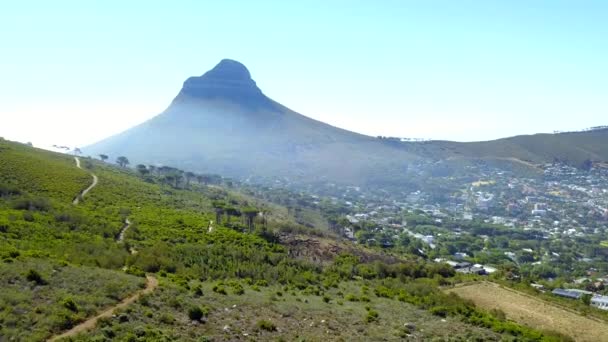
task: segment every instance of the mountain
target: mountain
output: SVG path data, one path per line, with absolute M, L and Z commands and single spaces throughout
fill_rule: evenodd
M 385 172 L 398 173 L 406 169 L 409 162 L 420 158 L 399 147 L 387 145 L 375 138 L 334 127 L 299 114 L 267 97 L 258 87 L 245 66 L 235 61 L 226 59 L 200 77 L 191 77 L 185 81 L 181 90 L 166 110 L 159 115 L 133 128 L 83 149 L 84 153 L 92 155 L 103 153 L 115 157 L 121 155 L 127 156 L 132 163 L 163 164 L 199 172 L 212 172 L 234 177 L 286 177 L 296 182 L 325 181 L 352 183 L 368 183 L 383 181 Z
M 226 176 L 270 180 L 285 178 L 294 183 L 332 182 L 336 183 L 379 186 L 404 185 L 417 183 L 415 169 L 429 168 L 432 175 L 438 161 L 451 168 L 462 168 L 467 162 L 480 160 L 507 168 L 514 166 L 538 171 L 536 165 L 557 160 L 578 166 L 584 165 L 586 161 L 605 162 L 608 158 L 608 129 L 600 129 L 583 132 L 519 136 L 491 141 L 464 143 L 445 141 L 403 142 L 398 139 L 371 137 L 341 129 L 299 114 L 266 96 L 257 86 L 246 67 L 237 61 L 225 59 L 201 77 L 190 77 L 167 109 L 159 115 L 133 128 L 82 149 L 88 155 L 108 154 L 114 157 L 126 155 L 133 163 L 169 165 L 196 172 L 219 173 Z

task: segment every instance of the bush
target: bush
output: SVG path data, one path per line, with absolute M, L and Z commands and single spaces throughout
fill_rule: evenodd
M 34 222 L 35 220 L 35 218 L 32 212 L 28 210 L 29 211 L 24 211 L 22 217 L 23 215 L 23 220 L 29 222 Z
M 446 317 L 448 315 L 449 311 L 447 307 L 443 306 L 434 306 L 436 307 L 432 307 L 429 311 L 434 315 L 442 317 Z
M 76 304 L 72 298 L 68 297 L 63 300 L 62 305 L 67 309 L 73 312 L 78 312 L 78 308 Z
M 30 269 L 26 275 L 26 279 L 29 281 L 35 282 L 38 285 L 43 285 L 47 284 L 47 283 L 37 271 L 33 269 Z
M 369 323 L 372 322 L 377 321 L 379 317 L 379 315 L 377 311 L 373 310 L 369 309 L 365 318 L 365 321 Z
M 277 329 L 276 325 L 272 322 L 267 320 L 259 320 L 256 325 L 258 328 L 263 330 L 270 331 L 276 331 Z
M 200 307 L 196 306 L 197 307 L 191 307 L 188 312 L 188 317 L 192 320 L 200 321 L 204 316 L 203 311 Z
M 223 285 L 213 285 L 215 286 L 211 289 L 215 292 L 219 294 L 226 295 L 227 295 L 227 292 Z
M 21 198 L 14 201 L 12 207 L 17 210 L 43 211 L 49 211 L 52 207 L 50 200 L 48 198 L 37 197 L 33 198 Z
M 6 197 L 10 196 L 17 195 L 21 194 L 21 191 L 15 187 L 10 185 L 0 183 L 0 197 Z
M 167 313 L 163 313 L 160 318 L 160 322 L 170 325 L 174 324 L 175 320 L 175 319 L 171 314 Z
M 392 298 L 393 296 L 393 292 L 388 288 L 384 286 L 379 286 L 375 288 L 374 292 L 377 297 Z
M 245 291 L 242 285 L 238 283 L 234 283 L 236 284 L 231 284 L 232 289 L 234 294 L 239 295 L 241 295 L 245 293 Z
M 330 303 L 331 299 L 329 296 L 325 295 L 323 297 L 323 301 L 326 303 Z
M 359 300 L 359 299 L 356 295 L 352 294 L 347 294 L 345 297 L 346 300 L 349 301 L 354 302 L 358 302 Z

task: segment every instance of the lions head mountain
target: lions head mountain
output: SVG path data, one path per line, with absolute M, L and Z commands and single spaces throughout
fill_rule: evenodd
M 418 158 L 402 148 L 389 146 L 375 138 L 340 129 L 299 114 L 267 97 L 257 86 L 246 67 L 237 61 L 225 59 L 201 77 L 191 77 L 185 81 L 181 90 L 166 110 L 159 115 L 135 127 L 83 149 L 85 153 L 93 155 L 103 153 L 115 156 L 126 155 L 132 163 L 163 164 L 199 172 L 211 172 L 234 177 L 285 177 L 294 181 L 332 181 L 348 183 L 367 183 L 381 180 L 383 172 L 392 171 L 398 173 L 407 168 L 407 162 Z
M 226 176 L 243 178 L 274 179 L 281 178 L 296 183 L 330 182 L 363 185 L 403 185 L 421 181 L 419 175 L 438 176 L 452 175 L 471 163 L 480 161 L 515 170 L 523 168 L 534 171 L 537 164 L 558 160 L 574 165 L 584 165 L 590 161 L 601 162 L 608 160 L 608 132 L 605 128 L 582 132 L 520 136 L 484 142 L 461 143 L 444 141 L 404 142 L 398 139 L 381 139 L 347 131 L 301 115 L 267 97 L 257 86 L 248 69 L 237 61 L 226 59 L 200 77 L 190 77 L 167 109 L 155 117 L 124 132 L 84 148 L 84 152 L 91 155 L 106 154 L 113 156 L 126 156 L 134 163 L 171 165 L 182 169 L 205 173 L 219 173 Z

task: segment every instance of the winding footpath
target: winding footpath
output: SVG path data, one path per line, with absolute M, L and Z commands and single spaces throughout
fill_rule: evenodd
M 99 320 L 103 318 L 111 318 L 115 310 L 123 308 L 133 303 L 143 295 L 151 293 L 158 287 L 158 281 L 153 275 L 146 275 L 146 287 L 143 289 L 124 299 L 119 303 L 103 311 L 97 315 L 86 320 L 67 331 L 59 335 L 54 336 L 47 340 L 49 342 L 53 342 L 79 334 L 95 328 Z M 76 205 L 79 203 L 79 199 L 84 197 L 91 189 L 97 185 L 98 179 L 95 174 L 91 173 L 93 177 L 93 183 L 74 199 L 73 204 Z M 123 226 L 118 236 L 117 242 L 123 242 L 125 233 L 131 225 L 130 219 L 126 218 Z M 74 157 L 77 167 L 81 169 L 79 157 Z M 131 254 L 136 254 L 135 250 L 131 248 Z
M 83 197 L 92 189 L 96 186 L 98 182 L 98 178 L 95 174 L 91 173 L 93 180 L 92 184 L 84 190 L 77 196 L 75 198 L 73 201 L 74 206 L 75 205 L 79 204 L 81 198 L 85 198 Z M 76 165 L 79 169 L 83 169 L 82 168 L 80 164 L 80 160 L 78 157 L 74 157 L 76 164 Z
M 94 329 L 99 319 L 112 317 L 114 311 L 125 307 L 137 300 L 141 295 L 148 294 L 154 291 L 158 285 L 158 280 L 154 277 L 150 275 L 146 275 L 147 281 L 146 288 L 124 299 L 118 304 L 102 312 L 96 316 L 88 319 L 69 330 L 48 340 L 48 342 L 52 342 L 57 341 L 63 338 L 71 337 L 83 332 Z
M 129 228 L 130 228 L 131 224 L 130 220 L 127 217 L 124 222 L 124 225 L 120 231 L 119 236 L 118 234 L 117 242 L 122 242 L 124 239 L 124 235 Z

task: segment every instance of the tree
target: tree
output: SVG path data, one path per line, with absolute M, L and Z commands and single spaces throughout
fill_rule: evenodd
M 581 297 L 581 301 L 586 305 L 590 305 L 591 303 L 592 295 L 590 294 L 583 294 Z
M 77 147 L 75 147 L 73 151 L 74 154 L 76 155 L 80 155 L 82 154 L 81 150 Z
M 224 212 L 225 204 L 224 202 L 220 201 L 214 201 L 212 204 L 215 210 L 216 216 L 216 222 L 219 226 L 221 223 L 221 219 Z
M 236 208 L 232 207 L 226 207 L 225 206 L 224 211 L 227 217 L 227 223 L 229 223 L 232 216 L 240 216 L 241 214 Z
M 259 211 L 255 208 L 249 207 L 245 208 L 244 208 L 242 212 L 245 216 L 247 220 L 248 228 L 250 232 L 255 228 L 254 221 L 255 217 L 257 216 Z
M 122 167 L 126 167 L 130 162 L 129 161 L 126 157 L 122 156 L 119 156 L 116 161 L 117 164 Z
M 186 187 L 188 187 L 190 183 L 190 182 L 194 177 L 195 179 L 195 174 L 192 172 L 185 172 L 184 177 L 186 181 Z
M 140 175 L 144 176 L 150 173 L 150 170 L 145 166 L 147 165 L 142 164 L 138 164 L 136 167 L 137 172 L 141 174 Z
M 109 155 L 103 154 L 99 154 L 100 159 L 105 162 L 109 157 L 107 156 Z

